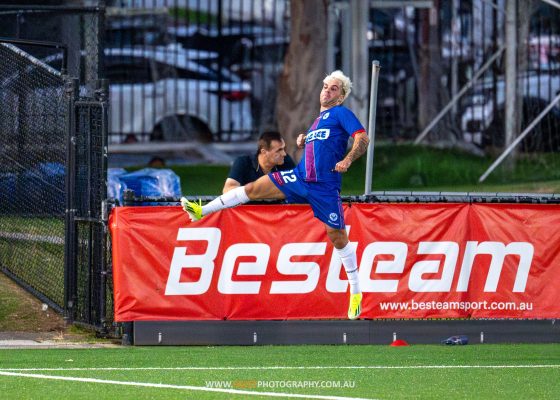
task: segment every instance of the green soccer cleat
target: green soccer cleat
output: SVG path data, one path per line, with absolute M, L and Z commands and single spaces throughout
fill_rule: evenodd
M 350 297 L 350 303 L 348 311 L 348 317 L 350 320 L 354 320 L 358 318 L 360 316 L 361 312 L 362 293 L 359 293 L 355 294 L 351 294 Z
M 201 201 L 200 199 L 198 203 L 189 201 L 184 197 L 183 196 L 180 200 L 182 207 L 183 208 L 185 212 L 187 212 L 192 222 L 200 220 L 203 217 L 202 212 L 202 206 Z

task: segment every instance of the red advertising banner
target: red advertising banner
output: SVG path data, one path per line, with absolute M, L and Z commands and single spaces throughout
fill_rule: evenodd
M 115 321 L 166 320 L 346 319 L 348 300 L 348 285 L 343 267 L 326 235 L 324 227 L 307 205 L 245 205 L 216 213 L 192 224 L 180 207 L 118 207 L 113 210 L 110 220 L 113 255 Z M 362 290 L 364 294 L 362 318 L 560 318 L 560 206 L 523 204 L 373 204 L 354 203 L 345 206 L 344 211 L 350 241 L 356 246 Z

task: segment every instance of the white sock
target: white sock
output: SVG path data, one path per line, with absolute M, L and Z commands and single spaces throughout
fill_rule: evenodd
M 359 278 L 357 260 L 356 252 L 349 242 L 344 248 L 340 249 L 335 249 L 337 253 L 341 259 L 347 275 L 350 286 L 350 293 L 353 294 L 360 293 L 361 291 L 359 283 Z
M 202 207 L 202 215 L 207 215 L 214 212 L 219 211 L 223 209 L 232 207 L 249 202 L 249 199 L 245 191 L 245 186 L 241 186 L 227 192 L 224 194 L 216 198 L 207 204 Z

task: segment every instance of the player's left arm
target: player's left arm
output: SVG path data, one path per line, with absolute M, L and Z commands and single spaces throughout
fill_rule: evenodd
M 354 135 L 354 142 L 351 149 L 347 154 L 344 159 L 339 162 L 335 165 L 335 171 L 342 173 L 347 172 L 353 162 L 364 154 L 367 150 L 370 141 L 368 136 L 365 131 L 360 131 Z

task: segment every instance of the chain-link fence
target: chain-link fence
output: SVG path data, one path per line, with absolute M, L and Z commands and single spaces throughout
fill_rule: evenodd
M 112 304 L 109 272 L 106 268 L 106 214 L 102 212 L 106 190 L 107 87 L 100 82 L 92 98 L 77 95 L 86 92 L 80 83 L 20 49 L 21 40 L 3 41 L 0 44 L 0 264 L 2 271 L 56 310 L 63 313 L 68 320 L 80 322 L 102 328 L 110 321 Z M 25 45 L 63 47 L 61 44 L 25 41 Z
M 102 214 L 102 204 L 106 196 L 107 84 L 100 88 L 98 79 L 101 63 L 100 39 L 103 34 L 104 9 L 96 7 L 32 6 L 0 6 L 0 36 L 11 38 L 2 40 L 0 51 L 0 263 L 3 272 L 70 320 L 104 328 L 112 318 L 112 296 L 107 262 L 106 223 Z
M 5 272 L 21 281 L 58 311 L 62 310 L 64 303 L 64 221 L 66 197 L 65 185 L 66 143 L 68 116 L 63 77 L 59 72 L 20 50 L 12 44 L 0 43 L 0 264 Z
M 99 79 L 102 60 L 102 53 L 101 48 L 104 29 L 104 9 L 100 7 L 87 7 L 4 5 L 0 5 L 0 36 L 7 38 L 56 42 L 63 43 L 68 50 L 67 72 L 70 76 L 79 77 L 82 84 L 82 94 L 93 95 L 95 81 Z M 20 45 L 22 49 L 58 70 L 62 69 L 62 54 L 59 48 Z

